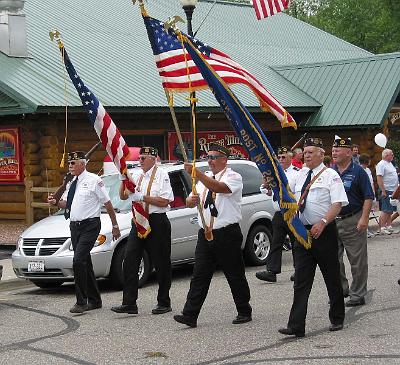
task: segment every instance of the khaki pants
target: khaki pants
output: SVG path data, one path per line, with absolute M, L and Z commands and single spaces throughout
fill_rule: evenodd
M 341 280 L 344 294 L 349 294 L 351 299 L 358 300 L 364 297 L 367 292 L 368 266 L 367 241 L 367 231 L 359 232 L 357 230 L 357 224 L 362 214 L 362 210 L 354 215 L 343 219 L 337 219 L 338 237 L 338 251 L 341 273 Z M 352 281 L 350 288 L 346 275 L 343 259 L 344 249 L 345 251 L 351 267 Z

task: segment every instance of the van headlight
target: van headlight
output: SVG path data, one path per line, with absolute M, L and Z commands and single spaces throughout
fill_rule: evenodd
M 100 234 L 97 238 L 97 239 L 94 246 L 95 247 L 103 245 L 106 241 L 106 237 L 107 236 L 103 235 Z

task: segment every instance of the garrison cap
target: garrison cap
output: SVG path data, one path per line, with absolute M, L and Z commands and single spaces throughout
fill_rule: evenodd
M 323 144 L 321 139 L 319 138 L 314 138 L 313 137 L 305 139 L 304 143 L 304 147 L 311 146 L 320 147 L 318 148 L 323 148 Z
M 69 152 L 68 155 L 68 162 L 76 160 L 86 160 L 86 153 L 83 151 L 77 151 L 73 152 Z
M 333 147 L 338 147 L 351 148 L 352 146 L 351 138 L 335 138 L 334 142 L 333 143 Z
M 142 155 L 148 155 L 152 156 L 157 157 L 158 154 L 158 150 L 156 148 L 147 146 L 145 147 L 141 147 L 139 154 Z
M 216 151 L 226 156 L 227 157 L 229 157 L 230 153 L 230 151 L 227 147 L 220 145 L 222 144 L 214 143 L 213 142 L 209 144 L 209 146 L 208 150 L 211 151 Z
M 283 147 L 279 147 L 277 151 L 278 156 L 279 155 L 281 154 L 285 154 L 292 151 L 291 150 L 290 148 L 286 146 L 281 146 Z

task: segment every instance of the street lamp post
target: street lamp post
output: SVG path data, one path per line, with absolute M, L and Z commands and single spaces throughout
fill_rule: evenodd
M 192 21 L 192 15 L 197 3 L 197 0 L 179 0 L 186 15 L 187 23 L 187 31 L 188 35 L 193 36 Z M 191 119 L 190 129 L 191 129 L 191 133 L 193 137 L 192 154 L 194 160 L 197 156 L 194 153 L 195 146 L 197 146 L 197 132 L 194 136 L 193 129 L 193 122 Z M 192 106 L 192 101 L 191 102 L 191 112 L 193 109 L 194 113 L 196 109 L 196 105 L 194 101 Z M 193 100 L 194 100 L 195 96 L 195 92 L 191 92 L 191 100 Z M 192 118 L 192 112 L 191 114 L 191 118 Z

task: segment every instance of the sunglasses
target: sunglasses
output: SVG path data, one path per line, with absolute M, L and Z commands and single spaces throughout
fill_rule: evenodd
M 285 156 L 277 156 L 278 159 L 284 159 L 287 157 Z
M 218 158 L 223 157 L 227 157 L 224 155 L 207 155 L 206 157 L 208 158 L 206 159 L 215 160 Z
M 76 163 L 76 161 L 70 161 L 69 160 L 68 165 L 75 165 Z

